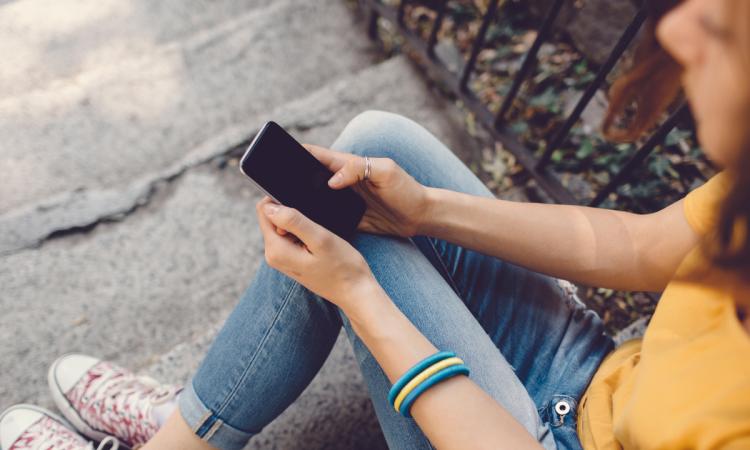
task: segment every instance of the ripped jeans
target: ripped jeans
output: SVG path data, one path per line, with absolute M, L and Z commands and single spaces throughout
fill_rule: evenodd
M 422 236 L 406 239 L 357 233 L 350 242 L 363 254 L 380 284 L 400 309 L 437 348 L 455 351 L 471 369 L 471 378 L 514 416 L 545 448 L 581 449 L 576 432 L 577 403 L 604 357 L 613 349 L 613 340 L 605 334 L 600 318 L 580 302 L 568 283 L 438 239 Z M 431 444 L 413 419 L 402 417 L 391 408 L 386 397 L 391 384 L 373 356 L 354 333 L 345 315 L 335 306 L 263 263 L 234 311 L 230 315 L 179 401 L 181 414 L 197 435 L 221 450 L 242 449 L 251 438 L 289 406 L 307 386 L 324 363 L 343 325 L 352 344 L 389 449 L 431 449 Z M 331 147 L 337 150 L 393 159 L 421 184 L 488 197 L 493 196 L 483 183 L 440 141 L 417 123 L 393 113 L 367 111 L 352 119 Z

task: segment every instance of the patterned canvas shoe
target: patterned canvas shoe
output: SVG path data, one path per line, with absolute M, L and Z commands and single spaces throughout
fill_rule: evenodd
M 127 370 L 105 361 L 79 354 L 69 354 L 58 359 L 49 369 L 48 380 L 53 398 L 58 407 L 68 421 L 82 434 L 97 441 L 111 435 L 127 446 L 134 447 L 146 443 L 160 428 L 153 409 L 170 402 L 174 402 L 179 389 L 175 386 L 163 385 L 148 377 L 138 376 Z
M 0 415 L 0 449 L 5 450 L 94 450 L 93 444 L 76 433 L 63 419 L 44 409 L 29 405 L 17 405 L 8 409 Z M 119 444 L 115 438 L 107 437 L 98 445 L 97 450 L 118 450 Z

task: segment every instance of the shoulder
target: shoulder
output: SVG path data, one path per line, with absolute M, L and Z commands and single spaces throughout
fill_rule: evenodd
M 711 178 L 704 184 L 690 192 L 683 200 L 683 210 L 685 218 L 693 230 L 700 235 L 705 235 L 714 227 L 718 219 L 721 202 L 728 192 L 730 188 L 730 181 L 728 176 L 724 171 Z

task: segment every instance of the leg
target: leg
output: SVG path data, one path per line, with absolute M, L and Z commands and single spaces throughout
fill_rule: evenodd
M 290 405 L 309 383 L 325 361 L 342 326 L 336 307 L 314 295 L 294 281 L 263 263 L 247 291 L 220 331 L 197 372 L 180 397 L 180 413 L 195 434 L 212 445 L 222 449 L 242 449 L 252 435 L 257 433 Z
M 293 353 L 309 344 L 310 340 L 289 338 L 295 333 L 274 333 L 273 324 L 278 323 L 287 330 L 297 328 L 292 324 L 301 324 L 306 331 L 302 334 L 313 334 L 321 328 L 309 325 L 322 317 L 324 324 L 336 323 L 326 302 L 314 297 L 287 278 L 271 270 L 278 278 L 259 275 L 244 300 L 227 323 L 181 402 L 183 415 L 199 435 L 222 448 L 240 448 L 247 438 L 271 420 L 297 396 L 317 370 L 330 349 L 330 344 L 316 351 L 317 358 L 305 358 L 309 365 L 303 372 L 310 372 L 309 377 L 292 380 L 292 385 L 278 393 L 278 404 L 253 406 L 261 401 L 257 394 L 264 391 L 263 366 L 269 372 L 293 360 L 299 365 L 299 360 L 291 358 L 278 362 L 275 356 Z M 453 291 L 456 283 L 449 273 L 438 274 L 420 252 L 407 241 L 364 235 L 359 235 L 355 243 L 365 255 L 381 283 L 410 318 L 438 345 L 474 356 L 468 359 L 480 384 L 511 411 L 531 432 L 550 447 L 550 436 L 536 412 L 536 407 L 506 361 L 497 351 L 495 345 Z M 428 448 L 429 444 L 414 423 L 401 418 L 384 405 L 388 382 L 377 364 L 347 326 L 370 389 L 380 419 L 390 445 L 405 448 Z M 313 304 L 313 314 L 284 314 L 285 305 Z M 458 160 L 447 151 L 440 157 L 448 168 Z M 404 289 L 403 279 L 426 280 L 417 286 L 410 284 Z M 274 355 L 273 366 L 254 363 Z M 449 332 L 433 325 L 448 322 L 454 325 Z M 417 270 L 413 277 L 403 278 L 408 269 Z M 269 335 L 277 336 L 286 346 L 277 344 Z M 205 405 L 201 400 L 201 391 L 206 399 Z M 244 348 L 249 341 L 253 343 L 249 349 Z M 259 383 L 242 383 L 251 379 Z M 258 336 L 251 341 L 246 336 Z
M 200 368 L 180 398 L 181 415 L 197 435 L 215 447 L 237 449 L 243 447 L 251 435 L 258 432 L 292 402 L 310 381 L 327 355 L 340 328 L 340 312 L 329 303 L 315 296 L 292 280 L 263 264 L 247 293 L 220 332 Z M 459 352 L 473 368 L 472 376 L 508 407 L 532 434 L 544 439 L 549 435 L 540 422 L 535 406 L 509 366 L 448 284 L 410 241 L 362 234 L 355 237 L 353 244 L 362 251 L 378 279 L 395 301 L 436 344 Z M 429 448 L 429 443 L 414 422 L 397 416 L 385 402 L 389 384 L 385 375 L 360 342 L 355 340 L 347 321 L 346 324 L 371 392 L 383 395 L 373 395 L 373 402 L 391 448 Z M 170 421 L 174 426 L 160 431 L 156 439 L 181 429 L 179 421 Z M 439 325 L 452 323 L 449 329 Z M 420 280 L 405 284 L 404 280 Z M 284 384 L 279 383 L 283 373 Z
M 533 401 L 520 381 L 487 334 L 448 283 L 410 240 L 359 233 L 351 242 L 364 256 L 378 281 L 399 308 L 436 347 L 456 352 L 471 369 L 471 378 L 505 408 L 546 448 L 554 448 L 555 444 L 548 427 L 543 424 Z M 353 331 L 347 318 L 342 314 L 343 321 L 368 387 L 376 413 L 390 449 L 419 449 L 432 447 L 413 419 L 404 418 L 394 411 L 386 399 L 391 385 L 378 363 Z
M 140 450 L 213 450 L 215 447 L 199 437 L 194 433 L 179 412 L 171 415 L 169 419 L 154 437 L 147 442 Z
M 564 447 L 579 447 L 575 432 L 576 404 L 603 358 L 612 349 L 612 340 L 604 334 L 601 320 L 578 300 L 570 284 L 434 238 L 418 236 L 413 241 L 463 301 L 510 364 L 534 400 L 544 420 L 549 422 L 558 441 Z M 367 111 L 352 120 L 333 145 L 334 149 L 372 156 L 390 157 L 420 182 L 428 186 L 439 187 L 481 196 L 492 197 L 491 193 L 453 153 L 423 127 L 404 117 L 379 111 Z M 570 403 L 572 411 L 567 417 L 560 417 L 553 407 L 560 400 Z

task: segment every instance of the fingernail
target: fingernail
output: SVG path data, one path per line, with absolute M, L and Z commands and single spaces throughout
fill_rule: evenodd
M 272 204 L 268 204 L 264 205 L 264 211 L 267 215 L 271 215 L 275 214 L 278 210 L 279 209 L 278 205 Z
M 329 181 L 329 185 L 332 186 L 336 186 L 341 184 L 342 180 L 343 177 L 341 173 L 336 173 Z

